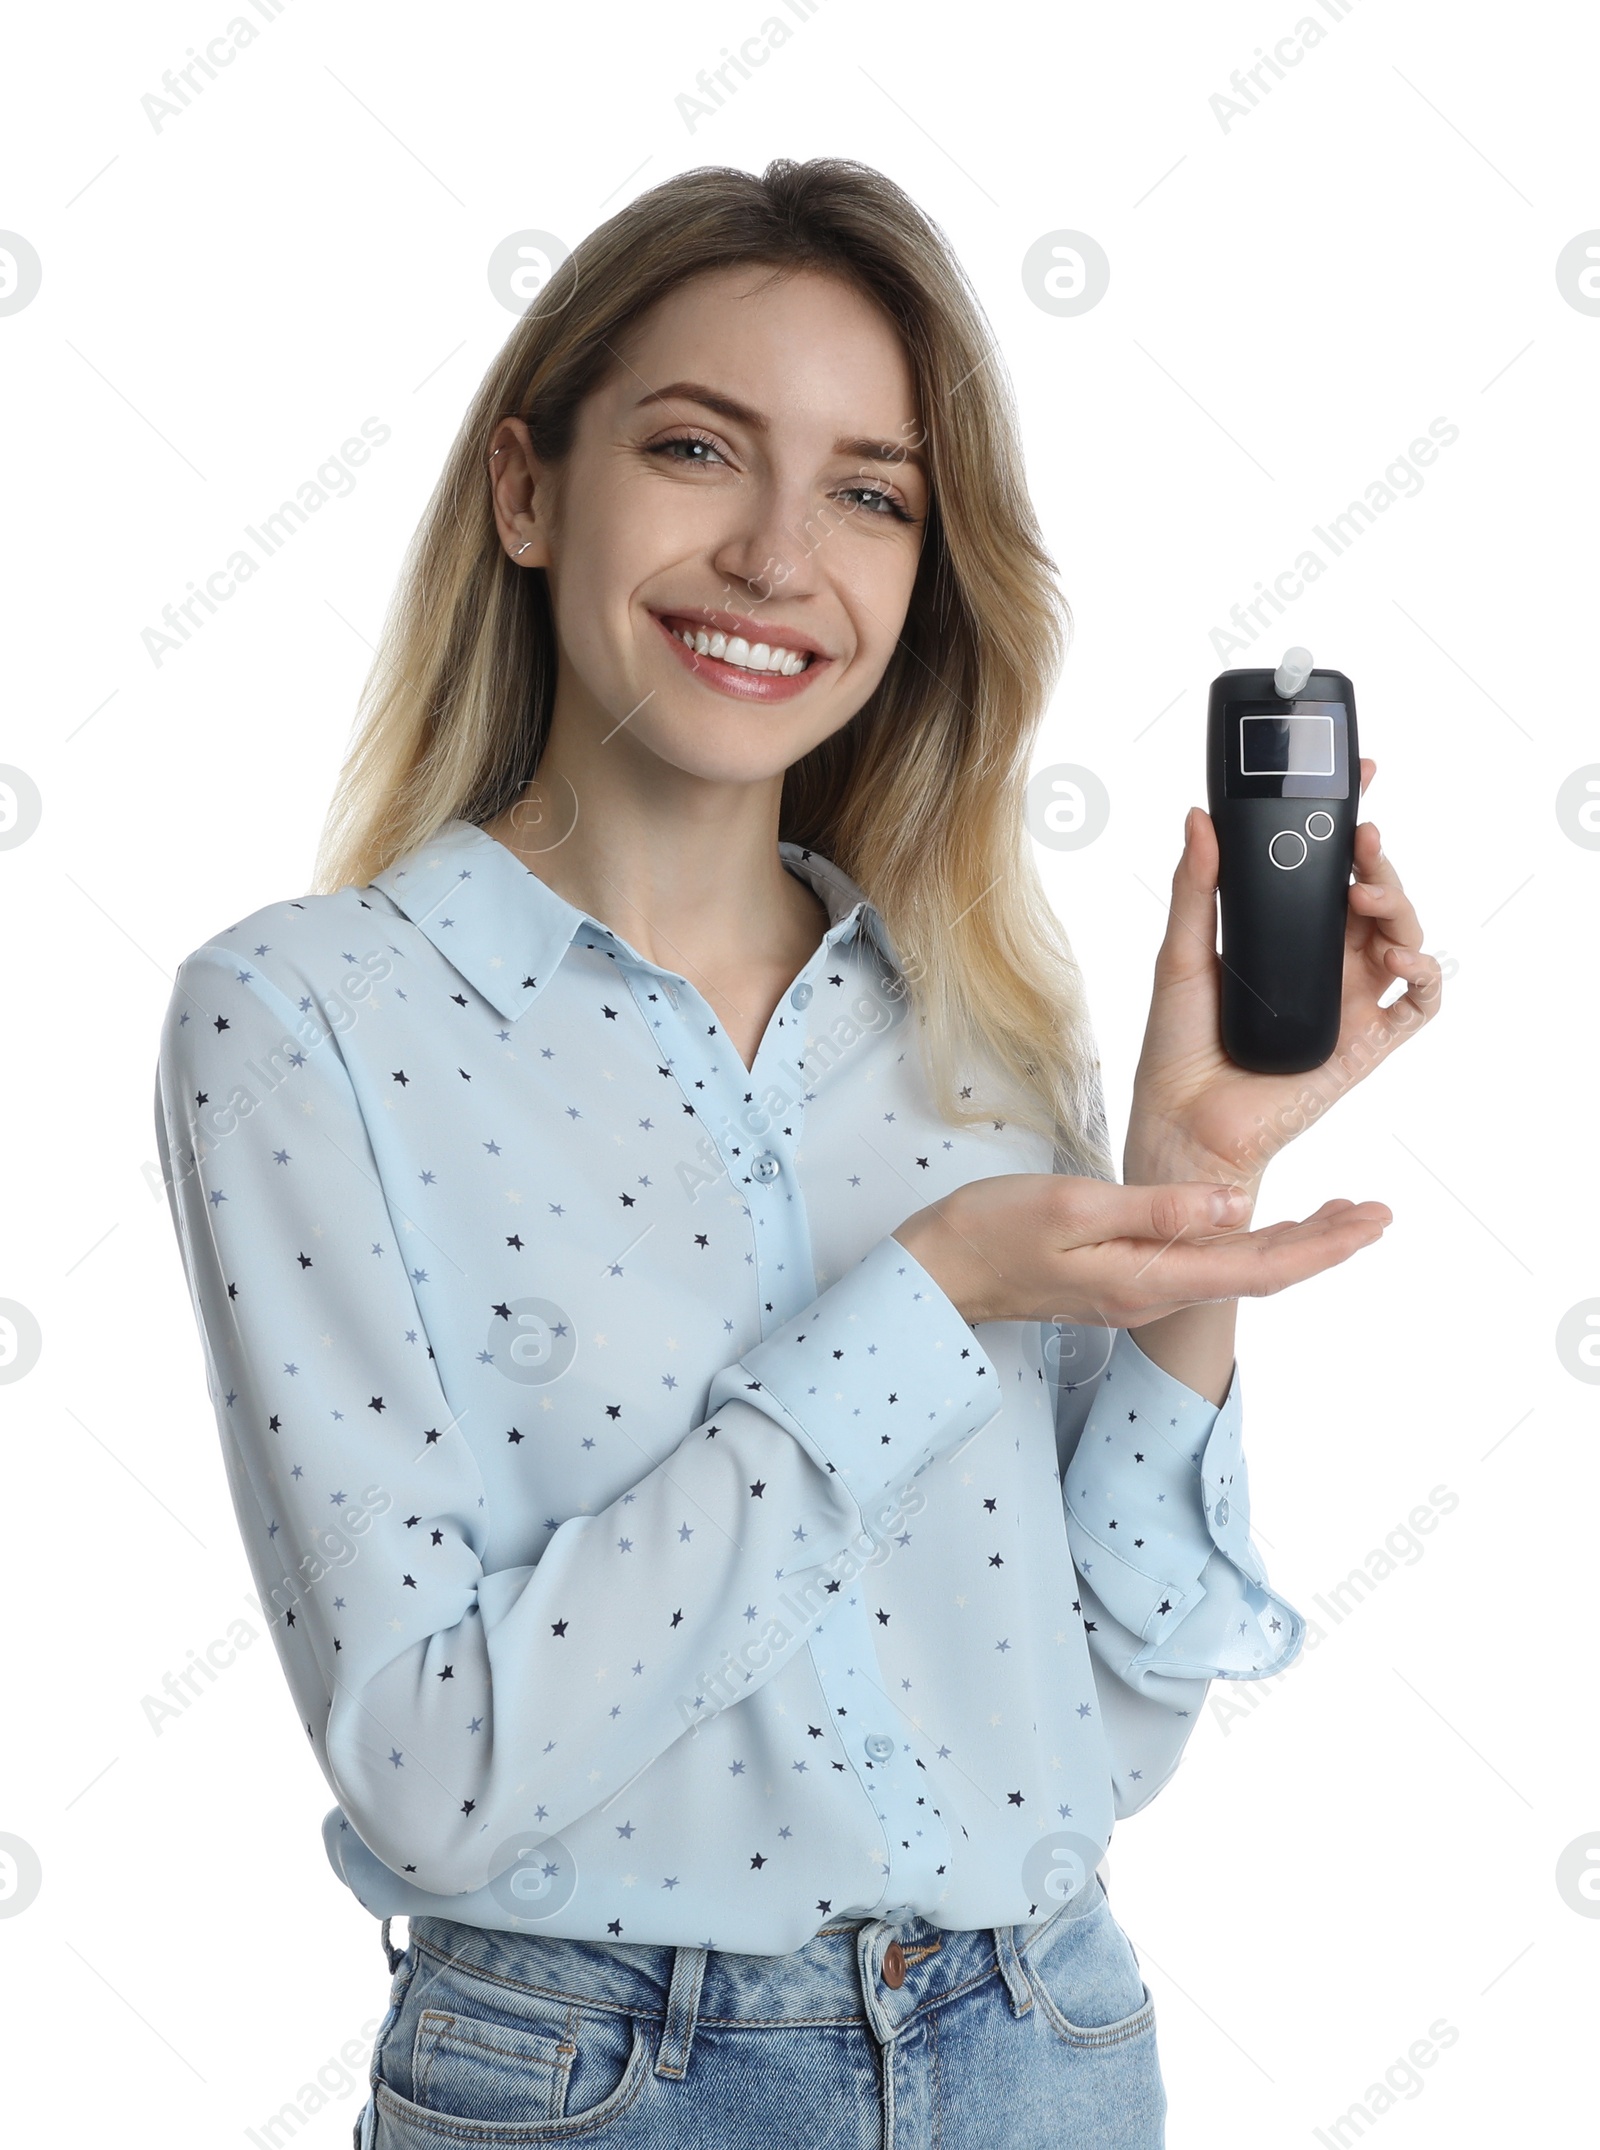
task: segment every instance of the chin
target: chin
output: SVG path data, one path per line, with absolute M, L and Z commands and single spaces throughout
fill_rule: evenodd
M 751 784 L 779 778 L 809 748 L 774 735 L 769 712 L 754 711 L 725 720 L 713 728 L 699 718 L 637 734 L 640 743 L 658 760 L 687 776 L 709 783 Z M 753 736 L 758 719 L 765 717 L 765 737 Z

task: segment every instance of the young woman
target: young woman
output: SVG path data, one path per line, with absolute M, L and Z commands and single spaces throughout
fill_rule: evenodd
M 1156 2145 L 1165 2113 L 1149 1994 L 1097 1874 L 1115 1820 L 1147 1803 L 1175 1769 L 1209 1682 L 1283 1667 L 1304 1633 L 1251 1544 L 1232 1341 L 1235 1303 L 1322 1273 L 1381 1236 L 1384 1207 L 1332 1200 L 1306 1221 L 1247 1228 L 1267 1156 L 1346 1075 L 1273 1079 L 1234 1070 L 1216 1045 L 1215 837 L 1190 813 L 1116 1184 L 1079 979 L 1022 835 L 1021 801 L 1065 626 L 989 334 L 941 235 L 877 172 L 823 161 L 685 174 L 646 194 L 585 240 L 519 322 L 468 414 L 417 539 L 309 897 L 263 906 L 186 957 L 162 1038 L 157 1124 L 241 1528 L 308 1741 L 338 1800 L 324 1831 L 333 1866 L 382 1925 L 393 1982 L 356 2143 L 396 2150 L 466 2143 Z M 1361 1073 L 1433 1010 L 1439 974 L 1371 824 L 1358 831 L 1344 991 Z

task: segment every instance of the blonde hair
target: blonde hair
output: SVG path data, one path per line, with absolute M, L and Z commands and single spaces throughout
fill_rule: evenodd
M 867 293 L 897 324 L 914 378 L 931 495 L 919 567 L 897 649 L 862 710 L 785 772 L 778 834 L 838 864 L 880 909 L 909 982 L 935 1108 L 956 1126 L 989 1121 L 1002 1094 L 1006 1116 L 1045 1135 L 1073 1169 L 1111 1178 L 1103 1104 L 1080 970 L 1040 880 L 1022 815 L 1032 751 L 1072 625 L 1026 491 L 1014 404 L 977 299 L 942 233 L 890 179 L 852 160 L 774 161 L 760 177 L 728 167 L 690 170 L 647 191 L 582 240 L 519 320 L 474 397 L 407 554 L 318 849 L 315 889 L 362 885 L 453 817 L 484 824 L 520 795 L 537 769 L 555 700 L 557 649 L 545 572 L 512 565 L 496 533 L 486 466 L 489 442 L 502 416 L 522 415 L 539 457 L 558 466 L 571 446 L 579 405 L 615 363 L 618 340 L 679 281 L 714 269 L 749 264 L 836 274 Z M 990 1101 L 961 1086 L 971 1066 L 991 1083 Z

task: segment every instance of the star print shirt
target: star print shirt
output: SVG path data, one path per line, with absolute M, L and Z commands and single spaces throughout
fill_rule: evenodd
M 558 896 L 485 829 L 457 818 L 363 887 L 266 904 L 182 962 L 159 1042 L 156 1133 L 239 1527 L 305 1736 L 337 1802 L 323 1829 L 332 1865 L 372 1913 L 432 1914 L 501 1929 L 782 1954 L 833 1918 L 909 1910 L 955 1930 L 1033 1919 L 1085 1881 L 1113 1830 L 1172 1775 L 1211 1678 L 1253 1678 L 1286 1666 L 1304 1639 L 1302 1617 L 1269 1587 L 1250 1535 L 1237 1371 L 1220 1410 L 1151 1363 L 1129 1334 L 1014 1321 L 971 1325 L 892 1232 L 913 1212 L 974 1177 L 1069 1168 L 1064 1151 L 1002 1119 L 962 1131 L 933 1111 L 904 976 L 879 912 L 830 861 L 785 843 L 781 861 L 820 897 L 829 927 L 774 1012 L 748 1070 L 697 988 Z

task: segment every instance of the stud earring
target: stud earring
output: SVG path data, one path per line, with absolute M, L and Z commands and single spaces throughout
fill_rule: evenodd
M 517 549 L 517 553 L 512 557 L 520 557 L 521 553 L 528 549 L 532 542 L 532 540 L 523 542 L 525 543 Z

